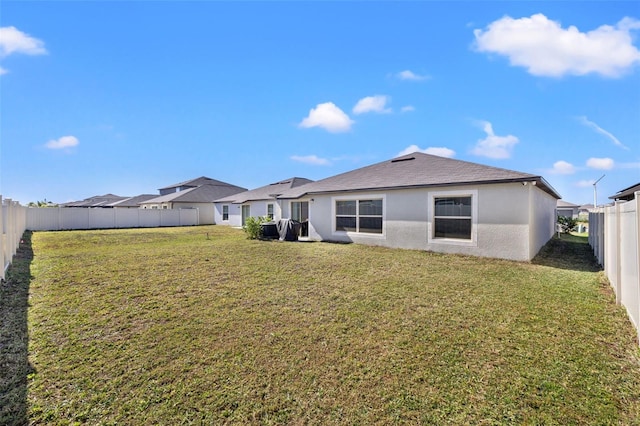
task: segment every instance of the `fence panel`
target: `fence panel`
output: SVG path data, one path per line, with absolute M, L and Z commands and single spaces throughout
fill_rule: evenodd
M 28 208 L 27 213 L 27 228 L 36 231 L 72 230 L 91 229 L 132 228 L 141 227 L 187 226 L 199 225 L 198 209 L 128 209 L 106 208 Z
M 620 228 L 620 239 L 618 255 L 619 259 L 619 272 L 618 277 L 621 290 L 621 303 L 626 307 L 630 317 L 637 329 L 640 325 L 640 282 L 638 272 L 639 255 L 638 250 L 638 212 L 636 204 L 636 200 L 615 206 L 618 207 L 618 220 Z
M 600 259 L 600 253 L 604 250 L 603 256 L 605 273 L 616 295 L 616 301 L 625 307 L 631 320 L 640 336 L 640 192 L 635 192 L 635 199 L 627 202 L 619 201 L 613 206 L 604 208 L 604 213 L 593 213 L 589 215 L 590 227 L 590 233 L 589 242 L 594 250 L 594 254 Z M 600 232 L 601 221 L 605 221 L 602 227 L 603 232 Z
M 26 208 L 22 206 L 18 203 L 9 199 L 3 200 L 0 194 L 0 279 L 4 279 L 6 271 L 18 249 L 20 241 L 26 229 Z

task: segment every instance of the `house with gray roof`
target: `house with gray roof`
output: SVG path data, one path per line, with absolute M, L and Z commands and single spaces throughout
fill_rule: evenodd
M 61 207 L 70 207 L 93 208 L 108 208 L 112 207 L 112 204 L 122 201 L 129 197 L 120 196 L 108 193 L 110 194 L 92 196 L 80 201 L 74 201 L 60 204 Z
M 619 191 L 615 194 L 608 198 L 615 201 L 630 201 L 635 199 L 635 193 L 640 191 L 640 183 L 636 184 L 626 188 Z
M 122 200 L 117 201 L 108 205 L 109 207 L 118 208 L 125 208 L 136 209 L 140 208 L 140 203 L 159 196 L 156 194 L 142 194 L 140 195 L 126 198 Z
M 277 197 L 285 191 L 313 182 L 311 180 L 299 177 L 294 177 L 276 182 L 251 190 L 239 193 L 216 200 L 215 205 L 215 224 L 235 226 L 238 227 L 244 225 L 245 221 L 248 217 L 262 217 L 267 216 L 273 219 L 282 217 L 280 206 L 277 201 Z
M 148 209 L 199 209 L 199 224 L 215 224 L 214 213 L 214 201 L 227 196 L 246 191 L 246 188 L 241 187 L 206 177 L 201 177 L 189 181 L 183 182 L 159 189 L 161 195 L 141 202 L 139 208 Z
M 416 152 L 286 190 L 276 198 L 282 218 L 297 218 L 307 222 L 306 234 L 300 237 L 318 241 L 350 242 L 399 248 L 414 249 L 526 261 L 531 260 L 554 234 L 556 218 L 556 204 L 561 195 L 540 176 Z
M 556 209 L 557 215 L 560 216 L 577 219 L 578 217 L 580 205 L 575 204 L 562 200 L 557 201 Z

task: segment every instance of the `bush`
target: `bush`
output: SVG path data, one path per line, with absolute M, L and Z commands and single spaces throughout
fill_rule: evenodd
M 563 233 L 568 233 L 570 232 L 576 227 L 577 223 L 576 219 L 572 218 L 573 217 L 558 216 L 557 221 L 561 228 Z
M 270 219 L 266 216 L 262 217 L 250 217 L 246 219 L 243 229 L 247 235 L 247 239 L 258 239 L 262 237 L 262 229 L 261 224 L 269 221 Z

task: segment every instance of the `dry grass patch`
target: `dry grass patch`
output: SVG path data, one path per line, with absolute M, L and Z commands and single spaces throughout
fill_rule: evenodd
M 553 267 L 544 255 L 533 264 L 354 245 L 319 243 L 289 243 L 246 240 L 242 232 L 220 226 L 167 229 L 45 233 L 34 233 L 28 317 L 30 363 L 26 416 L 35 424 L 174 424 L 178 423 L 335 424 L 445 423 L 458 424 L 633 424 L 640 416 L 640 369 L 634 331 L 590 261 L 572 269 L 567 261 Z M 563 250 L 562 242 L 552 250 L 556 255 Z

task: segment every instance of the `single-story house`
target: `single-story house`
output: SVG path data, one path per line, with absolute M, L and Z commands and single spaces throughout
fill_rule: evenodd
M 199 209 L 199 224 L 215 224 L 214 213 L 214 201 L 223 197 L 246 191 L 247 189 L 234 185 L 205 177 L 199 178 L 166 187 L 159 190 L 162 195 L 144 201 L 139 204 L 142 209 Z
M 577 219 L 578 218 L 579 210 L 580 206 L 563 200 L 558 200 L 556 207 L 557 215 L 560 216 Z
M 112 203 L 107 206 L 117 208 L 133 208 L 137 209 L 140 208 L 140 203 L 159 196 L 156 194 L 142 194 L 140 195 L 126 198 L 122 200 Z
M 640 183 L 631 186 L 627 188 L 621 190 L 608 198 L 617 201 L 630 201 L 635 199 L 635 192 L 640 191 Z
M 80 201 L 74 201 L 60 204 L 61 207 L 70 207 L 93 208 L 111 208 L 113 204 L 124 200 L 130 197 L 119 196 L 112 194 L 106 194 L 104 195 L 98 195 L 90 197 Z
M 282 217 L 279 204 L 276 199 L 282 192 L 312 182 L 312 181 L 306 178 L 295 177 L 284 180 L 251 190 L 239 193 L 216 200 L 215 205 L 215 224 L 235 226 L 239 227 L 244 225 L 247 217 L 262 217 L 267 216 L 273 219 Z
M 399 248 L 414 249 L 526 261 L 531 260 L 554 234 L 556 218 L 556 203 L 560 196 L 541 176 L 482 165 L 474 163 L 420 153 L 413 153 L 286 190 L 277 197 L 281 217 L 308 221 L 308 226 L 301 236 L 316 241 L 350 242 Z

